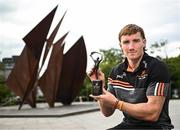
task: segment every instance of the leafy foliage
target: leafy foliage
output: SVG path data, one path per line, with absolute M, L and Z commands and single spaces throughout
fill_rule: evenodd
M 9 89 L 6 87 L 4 82 L 5 80 L 3 76 L 0 76 L 0 102 L 1 104 L 5 102 L 6 102 L 6 100 L 12 96 L 12 95 Z
M 108 50 L 101 50 L 99 51 L 103 54 L 104 58 L 103 61 L 100 65 L 101 70 L 104 72 L 105 76 L 106 80 L 107 79 L 110 73 L 112 68 L 119 63 L 122 62 L 123 58 L 123 54 L 121 50 L 119 49 L 112 48 Z
M 88 101 L 93 99 L 88 96 L 92 93 L 92 84 L 89 78 L 89 77 L 86 76 L 85 81 L 84 79 L 84 83 L 81 90 L 79 95 L 82 99 L 83 100 Z
M 168 41 L 166 40 L 162 40 L 158 42 L 156 42 L 153 44 L 151 44 L 150 49 L 151 50 L 150 53 L 154 54 L 156 51 L 161 52 L 163 51 L 165 55 L 166 58 L 168 58 L 168 55 L 166 51 L 166 46 L 168 43 Z M 163 58 L 160 56 L 158 55 L 155 57 L 162 60 Z
M 177 57 L 166 59 L 166 63 L 167 63 L 171 74 L 172 88 L 179 88 L 180 90 L 180 55 Z

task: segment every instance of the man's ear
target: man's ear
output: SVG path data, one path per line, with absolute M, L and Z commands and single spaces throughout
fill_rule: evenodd
M 120 41 L 119 45 L 122 50 L 122 46 Z
M 143 39 L 144 47 L 145 49 L 146 47 L 146 39 Z

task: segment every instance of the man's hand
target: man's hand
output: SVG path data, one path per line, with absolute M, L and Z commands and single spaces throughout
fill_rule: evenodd
M 100 109 L 103 114 L 103 115 L 107 117 L 112 115 L 114 113 L 115 109 L 114 110 L 114 105 L 117 100 L 116 97 L 109 92 L 107 91 L 103 88 L 103 94 L 101 95 L 96 96 L 92 95 L 89 96 L 93 98 L 96 100 L 98 100 L 100 107 Z
M 88 73 L 87 74 L 91 81 L 96 80 L 97 80 L 96 77 L 95 71 L 93 69 Z M 97 71 L 98 79 L 101 80 L 105 80 L 105 76 L 103 72 L 99 70 Z
M 102 80 L 103 82 L 103 88 L 105 85 L 105 76 L 103 72 L 99 70 L 97 72 L 98 76 L 98 80 Z M 96 80 L 97 80 L 96 77 L 95 71 L 93 69 L 88 73 L 87 74 L 87 75 L 90 79 L 91 81 Z
M 94 99 L 99 101 L 101 104 L 101 105 L 105 106 L 109 108 L 113 108 L 114 104 L 117 100 L 117 98 L 109 92 L 107 90 L 106 91 L 104 87 L 103 89 L 103 94 L 101 95 L 96 96 L 92 95 L 89 96 L 93 98 L 94 98 Z

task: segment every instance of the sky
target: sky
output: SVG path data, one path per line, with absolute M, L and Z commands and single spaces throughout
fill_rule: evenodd
M 71 46 L 77 41 L 80 36 L 84 37 L 85 42 L 88 55 L 89 55 L 91 51 L 99 51 L 99 49 L 119 48 L 118 34 L 122 28 L 126 25 L 131 23 L 136 24 L 140 26 L 144 29 L 147 41 L 147 49 L 151 44 L 165 40 L 169 41 L 165 49 L 169 57 L 174 57 L 180 55 L 180 0 L 0 0 L 0 60 L 5 57 L 10 57 L 13 55 L 20 55 L 21 52 L 25 44 L 22 39 L 25 35 L 31 31 L 57 4 L 58 8 L 57 10 L 50 30 L 50 34 L 54 28 L 61 18 L 65 11 L 67 11 L 66 15 L 55 39 L 55 41 L 59 39 L 62 35 L 68 31 L 70 31 L 65 41 L 66 41 L 65 49 L 64 53 L 66 53 Z M 160 56 L 165 56 L 165 54 L 161 52 Z

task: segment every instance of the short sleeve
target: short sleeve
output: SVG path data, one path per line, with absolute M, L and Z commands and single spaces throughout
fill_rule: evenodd
M 112 85 L 108 84 L 108 86 L 107 91 L 108 91 L 114 95 L 115 95 L 115 91 Z
M 114 89 L 112 85 L 110 85 L 111 80 L 114 79 L 114 74 L 115 76 L 114 72 L 115 74 L 114 69 L 115 68 L 113 68 L 110 73 L 109 77 L 108 78 L 108 86 L 107 91 L 108 91 L 113 94 L 115 95 L 115 93 Z
M 170 88 L 170 78 L 168 69 L 165 63 L 162 62 L 157 60 L 158 61 L 153 62 L 153 64 L 151 66 L 149 73 L 149 83 L 146 93 L 147 96 L 168 96 Z

